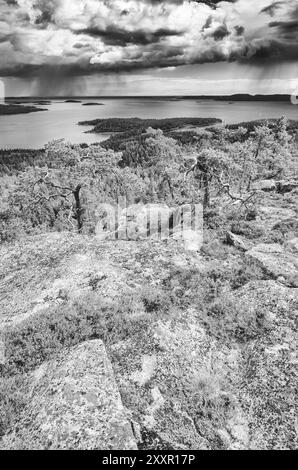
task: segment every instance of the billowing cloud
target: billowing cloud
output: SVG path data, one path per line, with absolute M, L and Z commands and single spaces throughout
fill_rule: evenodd
M 266 13 L 271 16 L 274 16 L 281 7 L 283 7 L 286 2 L 284 0 L 282 1 L 276 1 L 272 2 L 261 10 L 261 13 Z
M 141 69 L 174 67 L 191 64 L 224 61 L 251 62 L 255 64 L 267 62 L 298 60 L 298 15 L 297 0 L 274 1 L 270 0 L 232 0 L 228 1 L 210 0 L 201 1 L 185 0 L 0 0 L 0 76 L 34 76 L 39 74 L 84 75 L 107 71 L 114 72 Z

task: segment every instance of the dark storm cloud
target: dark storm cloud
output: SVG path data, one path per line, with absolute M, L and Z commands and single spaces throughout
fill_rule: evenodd
M 56 4 L 55 1 L 51 0 L 35 0 L 35 3 L 33 3 L 33 8 L 39 13 L 35 20 L 35 24 L 40 25 L 46 25 L 53 21 L 53 17 L 55 13 Z
M 261 10 L 261 13 L 266 13 L 271 16 L 273 17 L 280 8 L 281 7 L 287 2 L 283 1 L 276 1 L 271 4 L 265 7 Z
M 202 3 L 212 7 L 216 7 L 217 5 L 223 1 L 226 1 L 228 3 L 236 3 L 237 0 L 212 0 L 208 1 L 208 0 L 203 1 L 197 0 L 196 3 Z
M 220 26 L 216 28 L 216 29 L 212 34 L 213 38 L 217 41 L 222 39 L 225 37 L 230 35 L 230 33 L 226 25 L 224 24 Z
M 237 36 L 242 36 L 244 34 L 245 30 L 246 29 L 242 26 L 235 26 L 234 30 L 236 31 Z
M 229 61 L 252 63 L 262 65 L 266 62 L 297 61 L 298 6 L 295 0 L 274 1 L 264 0 L 251 0 L 249 9 L 245 0 L 218 1 L 172 0 L 87 0 L 19 0 L 0 0 L 0 10 L 4 19 L 0 18 L 0 75 L 28 76 L 52 74 L 67 76 L 89 74 L 108 71 L 115 72 L 130 70 L 169 67 L 210 62 Z M 273 18 L 278 11 L 278 17 Z
M 194 3 L 200 3 L 205 4 L 211 7 L 215 7 L 220 3 L 224 1 L 225 1 L 228 3 L 234 3 L 238 0 L 193 0 Z M 165 0 L 165 2 L 170 3 L 177 4 L 181 4 L 186 0 Z M 163 2 L 160 0 L 144 0 L 148 3 L 155 4 L 159 4 Z
M 17 6 L 18 4 L 17 0 L 4 0 L 6 4 L 10 6 L 10 5 L 14 5 Z
M 298 20 L 293 20 L 289 21 L 275 21 L 270 23 L 269 26 L 271 27 L 275 27 L 279 28 L 280 32 L 285 33 L 293 32 L 298 31 Z
M 296 7 L 290 12 L 290 16 L 289 19 L 281 21 L 280 20 L 276 21 L 269 22 L 269 26 L 278 30 L 280 36 L 282 37 L 286 36 L 290 38 L 292 34 L 293 38 L 293 39 L 297 36 L 298 30 L 298 7 Z
M 271 40 L 266 44 L 262 44 L 256 49 L 252 51 L 250 50 L 247 51 L 247 57 L 251 62 L 263 64 L 267 62 L 272 63 L 276 62 L 276 63 L 296 61 L 298 60 L 298 49 L 296 45 L 290 42 L 283 42 L 276 40 Z
M 210 15 L 207 19 L 205 23 L 202 28 L 202 32 L 209 28 L 210 28 L 210 27 L 212 23 L 212 16 Z
M 84 49 L 89 48 L 91 47 L 87 44 L 79 43 L 75 43 L 73 46 L 73 48 L 78 49 Z
M 84 34 L 93 37 L 100 37 L 106 45 L 113 45 L 124 46 L 128 44 L 145 45 L 159 42 L 161 39 L 172 36 L 178 36 L 183 35 L 181 31 L 170 30 L 162 28 L 152 32 L 138 29 L 134 31 L 130 31 L 112 26 L 110 26 L 105 29 L 101 29 L 96 27 L 92 27 L 73 31 L 75 34 Z

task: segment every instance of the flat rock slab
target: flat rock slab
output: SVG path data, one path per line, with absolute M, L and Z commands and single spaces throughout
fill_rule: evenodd
M 252 190 L 272 191 L 276 190 L 276 183 L 275 181 L 271 179 L 272 180 L 262 180 L 255 182 L 252 186 Z
M 298 259 L 292 254 L 286 253 L 280 245 L 276 244 L 259 244 L 247 252 L 246 256 L 260 266 L 271 276 L 275 279 L 283 280 L 288 285 L 294 287 L 298 287 Z
M 81 344 L 58 355 L 55 360 L 44 364 L 34 372 L 30 403 L 25 408 L 13 432 L 5 436 L 0 443 L 0 449 L 29 450 L 51 450 L 58 449 L 69 450 L 73 449 L 100 450 L 133 450 L 137 448 L 130 423 L 126 417 L 111 365 L 106 353 L 105 347 L 101 340 L 93 340 Z
M 282 207 L 278 207 L 272 206 L 267 204 L 258 208 L 257 222 L 261 225 L 267 230 L 271 230 L 276 224 L 288 219 L 296 218 L 296 214 L 294 210 Z
M 234 234 L 234 233 L 228 231 L 226 234 L 226 240 L 227 244 L 234 246 L 241 251 L 245 251 L 244 252 L 248 251 L 251 246 L 252 245 L 242 239 L 243 238 L 239 236 Z
M 296 410 L 297 368 L 297 329 L 298 295 L 297 289 L 286 287 L 275 281 L 252 281 L 233 293 L 244 305 L 247 305 L 258 314 L 259 322 L 263 315 L 266 327 L 255 341 L 248 342 L 242 351 L 241 373 L 239 381 L 240 387 L 240 396 L 242 407 L 246 412 L 250 433 L 249 450 L 277 450 L 284 449 L 291 450 L 297 448 Z
M 197 252 L 188 251 L 183 241 L 170 239 L 163 241 L 150 239 L 142 241 L 111 240 L 99 241 L 95 238 L 82 236 L 68 232 L 62 233 L 54 232 L 25 238 L 14 244 L 0 246 L 0 331 L 13 327 L 32 316 L 42 315 L 47 309 L 58 306 L 66 300 L 72 301 L 94 292 L 105 298 L 115 300 L 130 291 L 136 284 L 149 283 L 157 284 L 162 282 L 159 276 L 162 268 L 165 278 L 174 266 L 184 267 L 193 266 L 203 262 Z

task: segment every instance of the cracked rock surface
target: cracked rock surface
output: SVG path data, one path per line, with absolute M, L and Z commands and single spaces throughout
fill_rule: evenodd
M 107 356 L 104 345 L 101 340 L 93 340 L 81 344 L 69 350 L 64 351 L 53 360 L 43 364 L 32 373 L 31 389 L 27 405 L 18 419 L 16 429 L 4 437 L 0 445 L 0 449 L 33 450 L 48 450 L 55 449 L 68 450 L 72 449 L 119 450 L 131 450 L 136 449 L 136 444 L 129 421 L 126 416 L 114 376 L 111 364 Z

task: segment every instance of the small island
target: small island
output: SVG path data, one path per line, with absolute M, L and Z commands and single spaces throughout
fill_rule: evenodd
M 83 103 L 82 106 L 102 106 L 105 104 L 101 103 L 91 102 L 86 102 L 88 103 Z
M 38 105 L 47 106 L 52 104 L 52 102 L 47 100 L 41 100 L 39 101 L 33 101 L 34 106 L 35 105 Z
M 64 101 L 66 103 L 82 103 L 80 102 L 82 101 L 73 99 L 69 99 Z
M 34 112 L 43 111 L 47 111 L 47 109 L 41 108 L 39 108 L 35 106 L 27 106 L 12 104 L 0 104 L 0 115 L 9 115 L 26 114 Z

